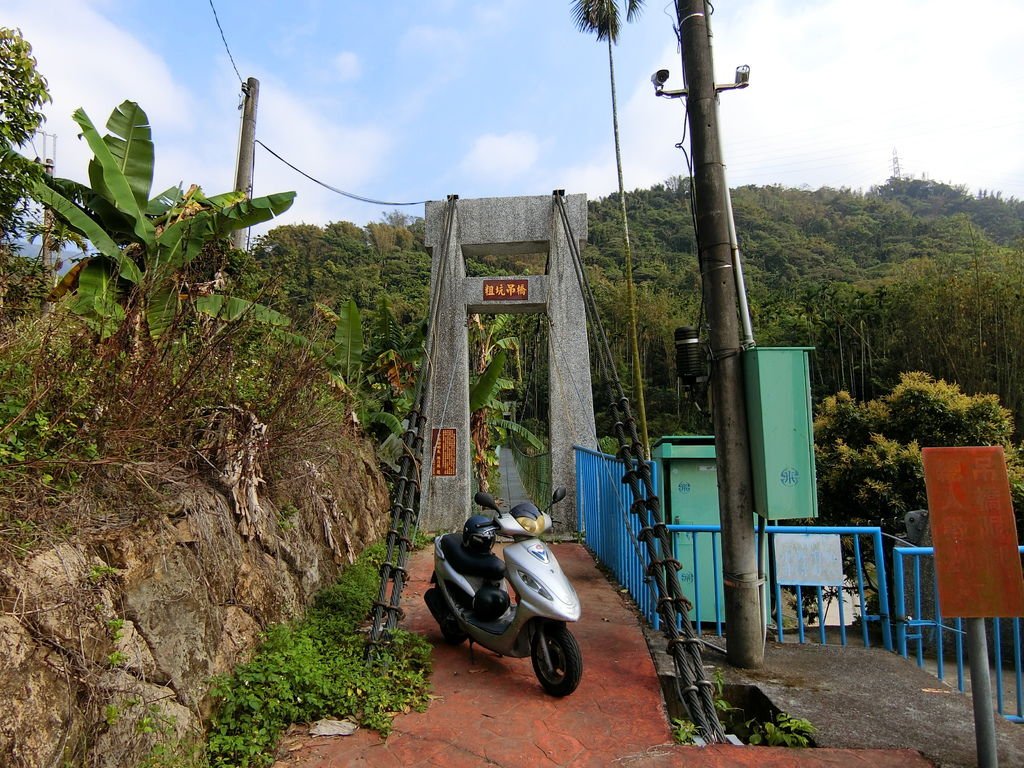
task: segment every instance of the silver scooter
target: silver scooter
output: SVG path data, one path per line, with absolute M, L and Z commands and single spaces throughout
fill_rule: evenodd
M 565 488 L 557 488 L 547 509 L 542 512 L 532 502 L 519 503 L 509 511 L 501 511 L 490 494 L 478 492 L 474 499 L 479 506 L 495 512 L 495 518 L 475 514 L 468 519 L 462 532 L 436 536 L 434 543 L 434 573 L 424 598 L 447 643 L 459 644 L 468 639 L 500 655 L 518 658 L 531 656 L 535 674 L 546 692 L 555 696 L 567 696 L 577 688 L 582 674 L 582 659 L 577 642 L 565 624 L 579 620 L 581 610 L 578 596 L 560 567 L 552 551 L 538 537 L 551 528 L 550 507 L 565 497 Z M 514 540 L 503 548 L 503 559 L 491 552 L 498 534 Z M 508 584 L 516 599 L 510 599 Z

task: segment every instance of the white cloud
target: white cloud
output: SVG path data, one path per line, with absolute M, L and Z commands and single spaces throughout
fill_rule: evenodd
M 53 103 L 46 108 L 47 118 L 42 130 L 57 134 L 57 174 L 83 180 L 88 159 L 91 155 L 85 143 L 76 139 L 79 129 L 70 117 L 73 111 L 82 106 L 101 132 L 110 112 L 124 99 L 136 101 L 146 110 L 158 140 L 161 133 L 187 130 L 194 105 L 192 97 L 176 80 L 170 68 L 138 41 L 100 15 L 88 3 L 62 2 L 57 9 L 51 3 L 15 2 L 6 4 L 4 17 L 14 20 L 33 47 L 39 70 L 49 81 Z
M 388 132 L 372 125 L 357 126 L 347 125 L 309 105 L 307 100 L 289 90 L 284 83 L 268 81 L 266 89 L 261 86 L 261 99 L 258 120 L 258 137 L 272 150 L 316 179 L 345 191 L 372 197 L 377 193 L 374 183 L 390 159 L 391 138 Z M 274 224 L 293 222 L 324 222 L 357 215 L 366 216 L 366 208 L 357 209 L 342 197 L 298 174 L 258 146 L 254 179 L 254 194 L 260 195 L 294 189 L 298 194 L 295 205 Z
M 893 149 L 899 153 L 902 173 L 965 184 L 973 192 L 979 187 L 1024 190 L 1024 149 L 1018 139 L 1024 124 L 1024 107 L 1014 96 L 1020 89 L 1024 59 L 1019 46 L 1019 30 L 1024 27 L 1024 5 L 1012 0 L 989 0 L 968 15 L 952 0 L 892 0 L 880 15 L 848 0 L 825 0 L 811 4 L 770 1 L 738 7 L 721 4 L 714 22 L 717 82 L 732 82 L 735 65 L 751 65 L 751 85 L 747 90 L 722 93 L 719 110 L 721 136 L 730 185 L 755 184 L 867 187 L 885 182 L 892 171 Z M 626 188 L 645 187 L 686 171 L 683 154 L 672 147 L 683 134 L 683 100 L 676 106 L 654 96 L 646 81 L 619 97 Z M 672 83 L 682 84 L 680 57 L 673 40 L 649 58 L 649 72 L 668 65 Z M 599 157 L 576 171 L 581 179 L 597 177 L 607 161 Z M 610 175 L 605 189 L 614 189 L 615 177 Z
M 442 56 L 450 55 L 454 51 L 461 50 L 463 46 L 463 39 L 461 34 L 453 28 L 422 25 L 418 25 L 407 29 L 403 35 L 399 45 L 400 50 L 406 53 L 430 51 Z
M 344 51 L 334 56 L 334 63 L 335 71 L 339 79 L 344 82 L 356 80 L 361 76 L 362 70 L 361 61 L 356 53 L 349 51 Z
M 478 137 L 459 165 L 464 172 L 476 178 L 492 178 L 496 185 L 513 178 L 520 177 L 531 171 L 537 161 L 539 153 L 539 144 L 535 135 L 525 132 L 511 132 L 503 134 L 488 134 Z

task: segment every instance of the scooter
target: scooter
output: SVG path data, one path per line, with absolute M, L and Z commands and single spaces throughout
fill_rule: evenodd
M 582 674 L 582 659 L 578 644 L 565 624 L 577 621 L 582 613 L 578 596 L 549 548 L 538 537 L 551 528 L 550 508 L 565 497 L 565 488 L 557 488 L 550 504 L 543 512 L 528 501 L 502 512 L 490 494 L 480 492 L 473 497 L 478 506 L 496 513 L 493 519 L 484 515 L 471 515 L 460 533 L 439 534 L 434 541 L 434 573 L 424 598 L 446 641 L 454 645 L 470 640 L 500 655 L 517 658 L 531 657 L 535 674 L 545 691 L 554 696 L 567 696 L 577 688 Z M 498 534 L 514 540 L 503 548 L 503 559 L 491 552 Z M 516 600 L 511 600 L 507 585 L 511 585 Z

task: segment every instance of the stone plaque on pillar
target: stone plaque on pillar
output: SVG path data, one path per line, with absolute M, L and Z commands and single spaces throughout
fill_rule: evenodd
M 433 477 L 455 477 L 457 469 L 457 430 L 452 428 L 432 429 L 432 444 L 433 448 L 432 473 Z

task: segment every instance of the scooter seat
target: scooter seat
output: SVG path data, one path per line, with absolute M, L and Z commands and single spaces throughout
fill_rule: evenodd
M 451 533 L 443 536 L 441 540 L 441 550 L 445 557 L 457 571 L 467 576 L 475 576 L 493 580 L 500 580 L 504 578 L 506 570 L 505 564 L 502 559 L 491 553 L 484 554 L 471 552 L 463 546 L 461 533 Z

